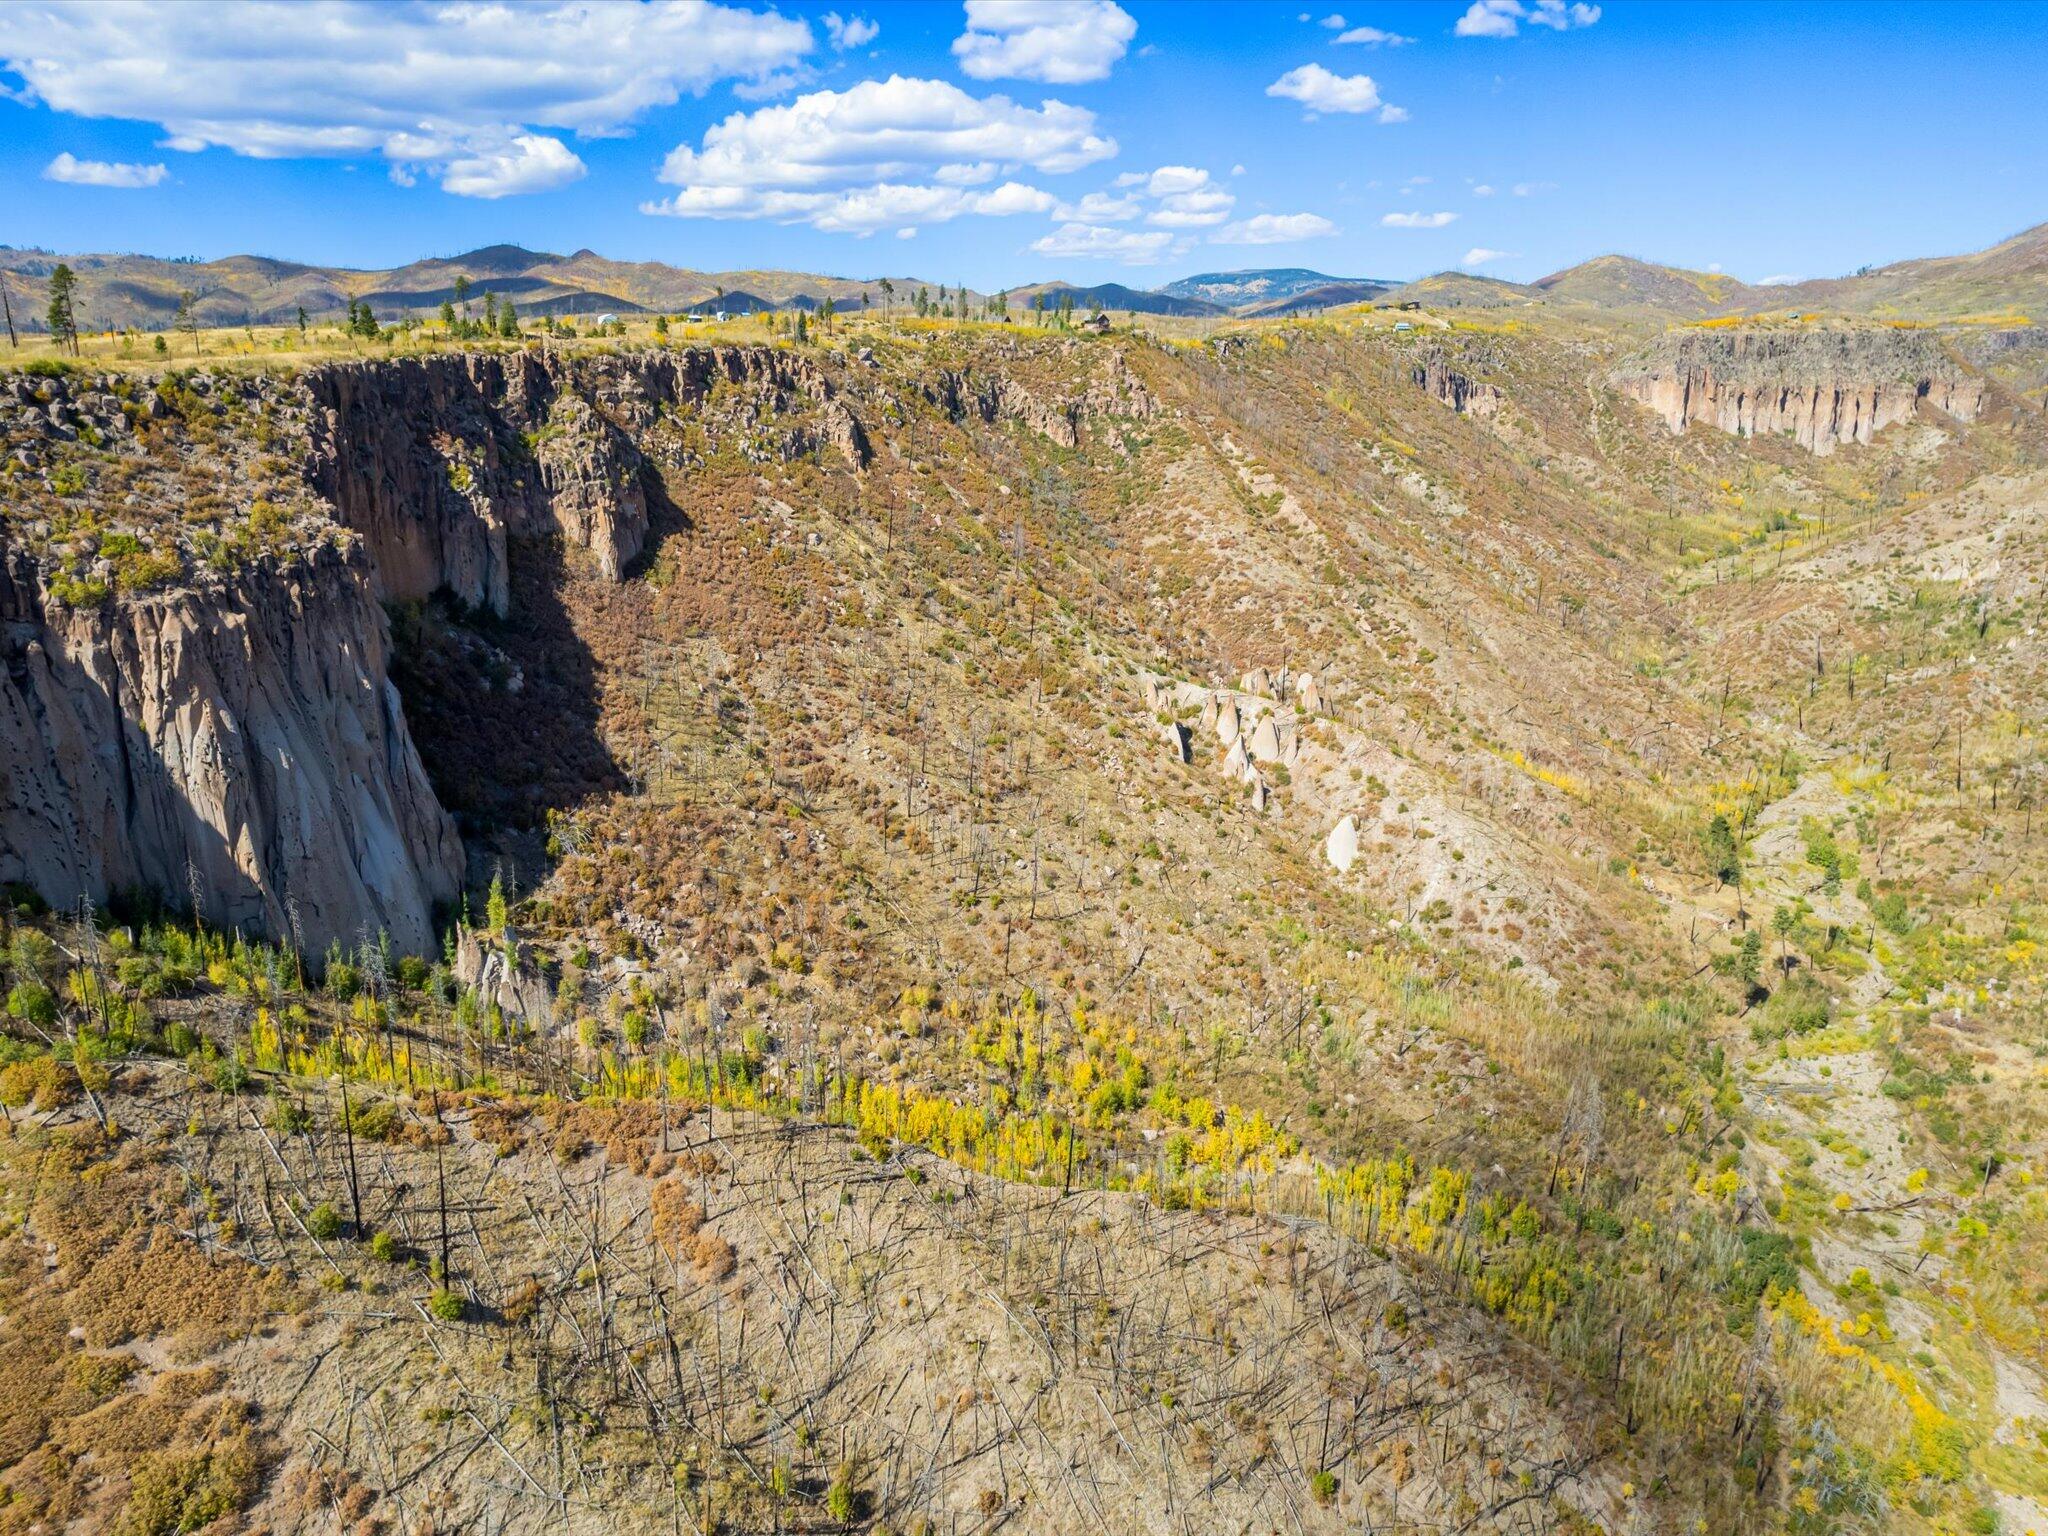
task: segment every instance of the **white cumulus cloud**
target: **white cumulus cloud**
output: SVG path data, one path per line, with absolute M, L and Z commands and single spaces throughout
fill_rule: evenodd
M 1342 76 L 1313 62 L 1290 70 L 1266 87 L 1266 95 L 1295 100 L 1311 113 L 1360 114 L 1380 108 L 1382 103 L 1376 83 L 1369 75 Z
M 61 152 L 46 165 L 42 173 L 44 179 L 56 182 L 105 188 L 138 189 L 158 186 L 168 177 L 167 167 L 161 163 L 146 164 L 78 159 L 68 152 Z
M 1447 226 L 1459 217 L 1455 212 L 1442 211 L 1438 212 L 1391 212 L 1383 216 L 1380 222 L 1384 227 L 1407 229 L 1435 229 Z
M 1042 255 L 1119 261 L 1134 265 L 1152 264 L 1162 258 L 1173 245 L 1176 237 L 1168 231 L 1138 231 L 1067 222 L 1031 243 L 1031 249 Z
M 1558 31 L 1589 27 L 1598 22 L 1602 13 L 1600 6 L 1586 3 L 1568 3 L 1564 0 L 1534 0 L 1534 4 L 1525 4 L 1520 0 L 1475 0 L 1454 26 L 1455 35 L 1463 37 L 1511 38 L 1518 35 L 1521 22 Z
M 1512 257 L 1514 253 L 1482 247 L 1474 247 L 1465 253 L 1460 265 L 1464 267 L 1476 267 Z
M 628 5 L 553 3 L 513 9 L 491 0 L 383 5 L 364 0 L 246 0 L 234 5 L 105 5 L 83 0 L 38 0 L 9 6 L 0 36 L 0 65 L 21 79 L 20 91 L 59 113 L 157 123 L 169 148 L 192 152 L 215 147 L 258 158 L 382 155 L 403 177 L 425 172 L 463 195 L 491 197 L 561 185 L 581 174 L 581 162 L 555 133 L 597 137 L 621 134 L 642 114 L 723 80 L 760 81 L 798 64 L 815 43 L 806 21 L 697 0 L 660 0 Z
M 976 97 L 948 82 L 893 76 L 860 83 L 844 91 L 820 90 L 776 106 L 732 114 L 706 131 L 700 146 L 679 145 L 665 160 L 659 178 L 679 189 L 671 198 L 641 205 L 644 212 L 673 216 L 806 222 L 821 229 L 861 234 L 901 225 L 939 223 L 964 214 L 998 215 L 1053 211 L 1057 200 L 1043 190 L 1012 179 L 988 192 L 971 190 L 1019 170 L 1067 173 L 1116 154 L 1116 141 L 1098 133 L 1092 112 L 1048 99 L 1035 109 L 1002 96 Z
M 465 152 L 447 161 L 440 174 L 443 189 L 455 195 L 489 199 L 553 189 L 582 178 L 588 171 L 582 161 L 558 140 L 541 135 L 518 134 L 499 144 L 471 142 Z
M 1337 226 L 1325 217 L 1311 213 L 1282 214 L 1261 214 L 1227 225 L 1210 236 L 1211 243 L 1219 244 L 1259 245 L 1285 243 L 1337 234 Z
M 1415 38 L 1367 25 L 1343 30 L 1335 40 L 1338 45 L 1359 45 L 1369 47 L 1399 47 L 1413 43 Z
M 1137 21 L 1112 0 L 966 0 L 966 30 L 951 45 L 963 73 L 980 80 L 1015 78 L 1058 84 L 1082 83 L 1106 78 L 1115 64 L 1123 58 L 1137 29 Z
M 836 12 L 827 12 L 819 19 L 826 30 L 831 47 L 836 51 L 844 51 L 865 46 L 879 36 L 880 26 L 866 17 L 841 18 Z

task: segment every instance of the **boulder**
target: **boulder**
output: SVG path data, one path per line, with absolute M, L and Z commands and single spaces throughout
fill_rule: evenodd
M 1296 683 L 1295 696 L 1299 709 L 1311 715 L 1322 714 L 1323 703 L 1318 682 L 1313 673 L 1301 672 Z
M 1183 723 L 1171 722 L 1165 728 L 1165 738 L 1176 760 L 1184 765 L 1192 762 L 1192 737 L 1190 731 Z
M 553 1015 L 553 995 L 544 977 L 519 961 L 517 935 L 507 934 L 504 946 L 484 943 L 476 931 L 465 928 L 457 945 L 454 970 L 457 981 L 477 993 L 486 1004 L 496 1004 L 507 1017 L 519 1017 L 535 1028 L 547 1027 Z

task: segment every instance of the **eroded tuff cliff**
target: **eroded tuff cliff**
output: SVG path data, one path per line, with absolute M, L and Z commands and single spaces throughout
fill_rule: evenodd
M 76 606 L 53 600 L 38 565 L 17 549 L 0 564 L 0 880 L 25 882 L 56 903 L 128 889 L 155 891 L 182 904 L 196 890 L 210 922 L 271 934 L 294 933 L 311 950 L 381 928 L 409 952 L 431 947 L 433 906 L 458 892 L 462 859 L 454 825 L 431 791 L 386 671 L 388 632 L 360 549 L 328 545 L 278 565 L 262 563 L 216 581 Z
M 1840 445 L 1870 442 L 1878 431 L 1910 418 L 1922 400 L 1960 421 L 1974 420 L 1983 404 L 1984 380 L 1956 363 L 1931 336 L 1907 330 L 1745 329 L 1685 332 L 1674 336 L 1614 372 L 1611 380 L 1621 392 L 1660 414 L 1674 433 L 1699 420 L 1735 436 L 1786 434 L 1813 453 L 1824 456 Z
M 571 354 L 541 350 L 436 354 L 324 365 L 294 376 L 170 372 L 158 379 L 15 376 L 0 387 L 0 461 L 16 494 L 0 507 L 0 792 L 0 881 L 20 880 L 60 905 L 135 887 L 182 905 L 201 892 L 209 920 L 321 947 L 382 929 L 411 951 L 431 948 L 434 905 L 459 891 L 463 856 L 454 824 L 433 794 L 386 671 L 390 627 L 381 603 L 449 594 L 468 607 L 508 613 L 511 541 L 559 536 L 620 581 L 649 538 L 651 500 L 714 452 L 765 466 L 824 451 L 864 471 L 873 451 L 851 396 L 814 357 L 764 346 Z M 1015 419 L 1068 445 L 1096 397 L 1050 404 L 997 373 L 976 381 L 974 414 Z M 1115 358 L 1102 398 L 1152 404 Z
M 389 598 L 422 598 L 445 588 L 468 606 L 507 612 L 506 539 L 555 532 L 591 553 L 615 580 L 641 551 L 649 528 L 642 440 L 668 413 L 714 414 L 722 385 L 732 394 L 729 426 L 750 418 L 784 421 L 785 442 L 752 446 L 756 457 L 786 458 L 826 443 L 864 466 L 869 448 L 858 422 L 836 401 L 824 370 L 803 356 L 762 347 L 719 347 L 578 357 L 540 352 L 451 354 L 317 368 L 303 381 L 315 404 L 312 479 L 341 520 L 368 540 L 381 592 Z M 824 407 L 810 426 L 791 407 L 800 401 Z

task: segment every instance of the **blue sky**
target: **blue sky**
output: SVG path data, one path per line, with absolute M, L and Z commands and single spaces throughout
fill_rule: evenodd
M 1332 7 L 1083 0 L 763 7 L 678 0 L 615 3 L 76 3 L 12 0 L 0 26 L 0 242 L 211 257 L 243 252 L 383 267 L 499 241 L 714 269 L 772 267 L 1004 286 L 1051 276 L 1149 286 L 1197 270 L 1299 264 L 1342 275 L 1403 277 L 1458 266 L 1524 281 L 1609 249 L 1754 279 L 1834 275 L 1862 264 L 1976 248 L 2048 218 L 2048 6 L 1706 5 L 1504 0 Z

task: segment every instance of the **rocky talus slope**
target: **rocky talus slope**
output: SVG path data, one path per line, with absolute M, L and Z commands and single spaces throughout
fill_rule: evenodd
M 1625 394 L 1658 413 L 1675 433 L 1698 420 L 1740 437 L 1786 434 L 1813 453 L 1824 456 L 1842 444 L 1869 443 L 1879 431 L 1910 418 L 1922 401 L 1961 421 L 1973 421 L 1984 403 L 1984 380 L 1961 367 L 1929 336 L 1914 331 L 1746 330 L 1687 332 L 1670 339 L 1615 372 L 1613 382 Z

